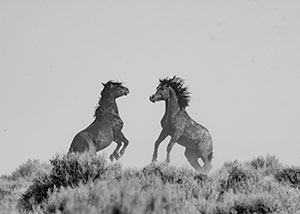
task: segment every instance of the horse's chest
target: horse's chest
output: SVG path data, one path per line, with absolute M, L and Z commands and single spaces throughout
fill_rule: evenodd
M 166 130 L 168 130 L 169 134 L 172 135 L 173 135 L 176 130 L 178 127 L 175 122 L 171 119 L 165 119 L 161 121 L 162 128 Z
M 112 123 L 113 130 L 118 131 L 122 129 L 124 124 L 124 122 L 119 118 L 117 118 L 113 120 Z

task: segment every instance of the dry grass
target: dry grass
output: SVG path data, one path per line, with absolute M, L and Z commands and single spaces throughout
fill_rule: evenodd
M 124 169 L 118 164 L 109 164 L 103 156 L 98 157 L 85 154 L 83 155 L 68 155 L 56 156 L 50 161 L 51 165 L 41 164 L 37 161 L 29 161 L 21 166 L 12 175 L 1 177 L 0 194 L 0 213 L 11 213 L 25 212 L 34 213 L 70 213 L 74 214 L 85 213 L 121 214 L 184 213 L 212 213 L 216 214 L 235 213 L 296 213 L 300 211 L 300 192 L 299 188 L 300 182 L 300 170 L 296 167 L 283 167 L 276 158 L 272 156 L 256 158 L 248 162 L 240 163 L 236 161 L 224 164 L 222 168 L 207 176 L 199 175 L 191 169 L 175 167 L 161 163 L 148 165 L 142 169 Z

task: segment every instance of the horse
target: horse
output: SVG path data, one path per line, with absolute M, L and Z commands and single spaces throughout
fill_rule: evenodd
M 129 89 L 123 86 L 121 82 L 109 81 L 106 83 L 101 83 L 104 87 L 101 92 L 101 96 L 94 114 L 95 119 L 88 127 L 76 134 L 72 141 L 68 153 L 80 153 L 88 151 L 95 155 L 97 151 L 102 150 L 110 145 L 113 141 L 117 143 L 117 146 L 113 152 L 109 157 L 111 161 L 117 160 L 124 154 L 129 142 L 122 132 L 122 129 L 124 124 L 119 114 L 118 105 L 117 107 L 116 99 L 123 96 L 127 96 L 129 93 Z M 120 152 L 119 151 L 122 145 L 123 142 L 123 146 Z
M 154 94 L 149 97 L 150 101 L 154 103 L 158 101 L 165 101 L 165 112 L 161 122 L 162 129 L 157 140 L 155 141 L 152 162 L 157 161 L 157 155 L 159 144 L 168 136 L 172 136 L 167 147 L 166 163 L 170 163 L 170 153 L 173 147 L 176 142 L 185 147 L 185 156 L 193 168 L 200 173 L 206 175 L 210 170 L 212 168 L 211 163 L 213 156 L 213 141 L 208 129 L 201 125 L 191 118 L 185 109 L 189 105 L 190 97 L 190 93 L 187 87 L 184 86 L 184 80 L 175 76 L 172 78 L 159 79 L 159 83 Z M 198 161 L 200 157 L 204 163 L 202 167 Z

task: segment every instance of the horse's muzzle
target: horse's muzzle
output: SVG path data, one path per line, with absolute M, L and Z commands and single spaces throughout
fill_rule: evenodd
M 126 91 L 125 89 L 124 95 L 127 96 L 130 92 L 128 88 Z
M 155 96 L 153 95 L 152 94 L 149 98 L 150 101 L 154 103 L 156 102 Z

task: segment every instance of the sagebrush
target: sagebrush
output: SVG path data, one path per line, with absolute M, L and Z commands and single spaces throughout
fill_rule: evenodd
M 2 176 L 0 189 L 1 205 L 1 213 L 25 212 L 34 213 L 96 213 L 115 214 L 188 213 L 211 213 L 215 214 L 244 213 L 295 213 L 300 212 L 300 192 L 299 188 L 300 178 L 300 170 L 296 167 L 287 167 L 280 164 L 274 156 L 259 157 L 244 163 L 236 161 L 225 163 L 223 167 L 208 176 L 200 175 L 190 168 L 177 167 L 163 163 L 151 164 L 139 169 L 122 168 L 120 164 L 109 164 L 104 156 L 94 156 L 89 154 L 73 155 L 57 155 L 50 161 L 50 165 L 43 165 L 36 161 L 29 162 L 21 167 L 9 176 Z M 48 170 L 42 170 L 43 166 Z

